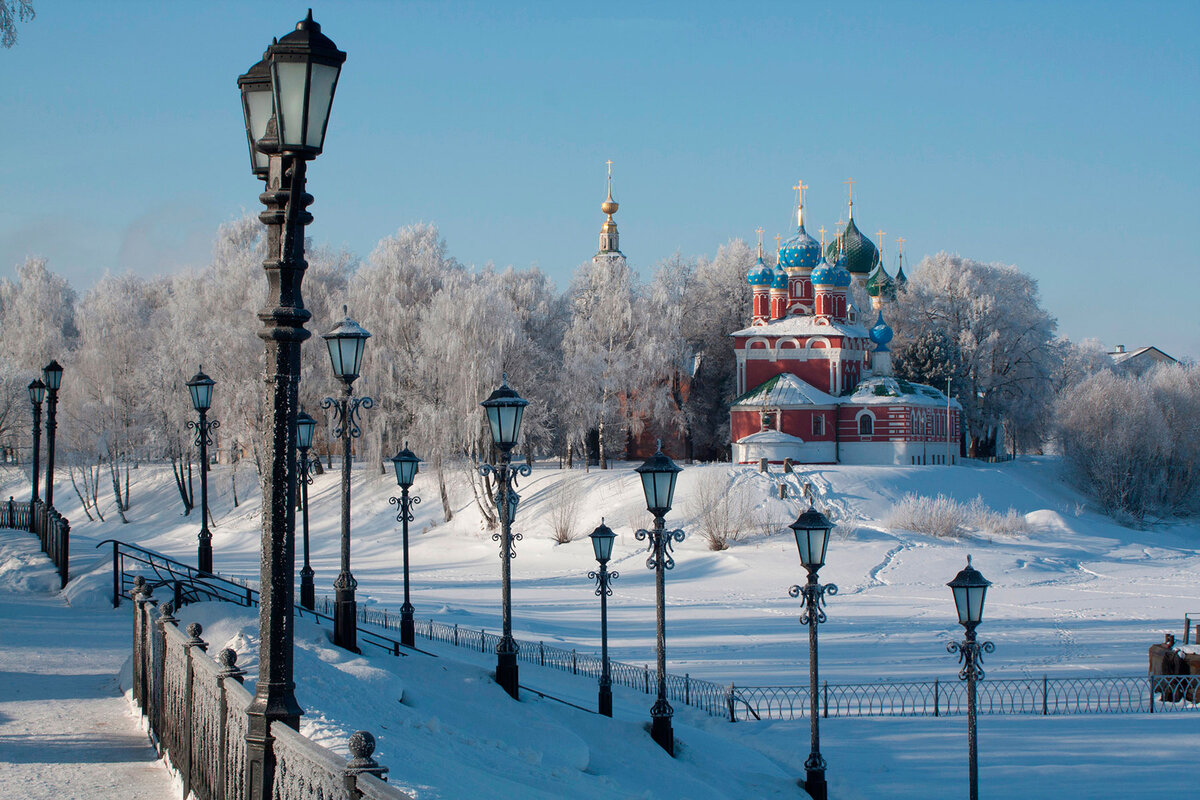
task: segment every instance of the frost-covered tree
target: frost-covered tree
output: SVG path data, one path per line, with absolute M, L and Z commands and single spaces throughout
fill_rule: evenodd
M 66 279 L 49 271 L 46 259 L 30 257 L 17 268 L 17 281 L 0 280 L 0 333 L 3 339 L 4 354 L 22 368 L 40 373 L 43 366 L 54 358 L 67 365 L 66 355 L 73 346 L 77 334 L 74 320 L 76 295 Z
M 1200 511 L 1200 425 L 1200 367 L 1174 365 L 1158 368 L 1144 376 L 1118 375 L 1107 369 L 1092 374 L 1061 392 L 1055 405 L 1055 417 L 1064 460 L 1078 484 L 1108 512 L 1141 520 L 1149 515 L 1168 516 Z
M 683 436 L 688 452 L 674 455 L 691 458 L 689 418 L 685 411 L 685 392 L 693 370 L 696 350 L 695 331 L 687 329 L 698 313 L 695 285 L 695 264 L 677 254 L 659 264 L 651 282 L 644 287 L 638 298 L 636 313 L 635 367 L 639 385 L 631 398 L 631 435 L 640 436 L 646 423 L 661 432 L 677 433 Z
M 895 349 L 907 355 L 909 347 L 930 352 L 928 337 L 944 336 L 955 382 L 954 392 L 963 406 L 971 456 L 995 455 L 996 441 L 1003 428 L 1020 447 L 1040 446 L 1039 427 L 1053 400 L 1057 368 L 1062 362 L 1055 337 L 1056 321 L 1041 305 L 1036 280 L 1013 266 L 983 263 L 943 252 L 923 260 L 903 291 L 899 293 L 890 321 L 896 332 Z M 909 362 L 919 367 L 919 358 Z
M 17 22 L 23 23 L 33 20 L 36 16 L 32 0 L 0 0 L 0 46 L 7 48 L 13 47 L 17 41 Z

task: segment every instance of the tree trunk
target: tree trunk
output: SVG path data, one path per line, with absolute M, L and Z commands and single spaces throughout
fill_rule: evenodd
M 115 458 L 109 458 L 109 467 L 114 499 L 117 511 L 122 523 L 127 525 L 128 521 L 125 515 L 125 510 L 122 498 L 120 479 L 120 466 Z

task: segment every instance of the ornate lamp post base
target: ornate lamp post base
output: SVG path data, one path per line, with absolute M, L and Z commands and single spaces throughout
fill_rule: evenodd
M 414 607 L 409 603 L 404 603 L 401 608 L 401 644 L 410 647 L 415 647 L 415 634 Z
M 519 699 L 519 675 L 515 643 L 509 652 L 498 648 L 497 653 L 497 660 L 496 681 L 513 699 Z M 503 641 L 499 647 L 504 646 Z
M 308 566 L 304 566 L 301 571 L 301 606 L 310 610 L 315 610 L 315 599 L 314 570 Z
M 355 589 L 358 582 L 351 576 L 346 574 L 339 576 L 335 584 L 335 599 L 334 622 L 335 633 L 334 644 L 355 653 L 360 652 L 357 647 L 357 629 Z
M 651 710 L 652 720 L 650 733 L 653 740 L 663 748 L 670 756 L 674 757 L 674 740 L 672 723 L 673 709 L 664 703 L 665 709 L 656 702 L 655 706 Z

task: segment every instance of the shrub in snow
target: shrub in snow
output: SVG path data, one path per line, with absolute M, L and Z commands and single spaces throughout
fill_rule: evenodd
M 701 475 L 697 485 L 696 498 L 700 511 L 697 519 L 701 536 L 711 550 L 717 551 L 728 549 L 729 545 L 742 537 L 750 518 L 750 503 L 745 490 L 738 485 L 728 486 L 726 474 L 720 471 L 707 471 Z
M 934 498 L 908 493 L 896 505 L 885 522 L 891 528 L 898 528 L 941 537 L 956 536 L 962 533 L 967 520 L 967 510 L 951 498 L 940 493 Z
M 573 541 L 577 536 L 578 519 L 582 493 L 579 481 L 573 478 L 565 478 L 557 484 L 551 496 L 549 518 L 553 533 L 552 538 L 556 543 L 563 544 Z
M 1200 369 L 1194 366 L 1174 365 L 1160 368 L 1144 376 L 1116 375 L 1109 370 L 1091 375 L 1062 392 L 1055 407 L 1058 435 L 1065 463 L 1073 480 L 1111 514 L 1142 520 L 1148 515 L 1171 516 L 1200 511 L 1200 384 Z

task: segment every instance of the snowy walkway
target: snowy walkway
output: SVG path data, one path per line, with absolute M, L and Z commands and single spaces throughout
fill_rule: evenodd
M 131 636 L 129 615 L 103 606 L 71 607 L 54 591 L 58 582 L 51 566 L 38 549 L 37 540 L 28 533 L 0 530 L 0 797 L 95 800 L 128 797 L 144 800 L 166 800 L 176 795 L 171 778 L 154 751 L 118 687 L 118 678 Z

